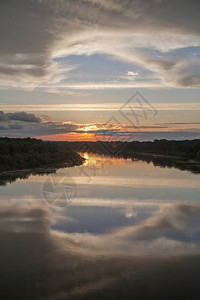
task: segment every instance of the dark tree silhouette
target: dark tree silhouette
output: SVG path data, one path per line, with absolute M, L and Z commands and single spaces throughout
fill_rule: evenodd
M 31 168 L 40 167 L 48 165 L 65 164 L 70 166 L 83 164 L 82 163 L 84 159 L 67 145 L 57 142 L 46 142 L 41 140 L 30 138 L 21 139 L 19 138 L 0 138 L 0 170 L 4 170 L 23 169 Z

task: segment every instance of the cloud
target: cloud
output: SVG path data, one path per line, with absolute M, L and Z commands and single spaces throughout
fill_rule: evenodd
M 85 103 L 63 104 L 56 104 L 40 105 L 36 104 L 28 105 L 30 104 L 24 105 L 12 105 L 0 104 L 0 109 L 8 111 L 20 111 L 23 109 L 27 111 L 63 111 L 84 111 L 82 110 L 91 111 L 117 111 L 121 109 L 122 109 L 122 103 L 118 102 L 119 103 L 111 103 L 107 102 L 109 103 Z M 186 110 L 196 111 L 200 110 L 200 103 L 196 102 L 190 102 L 184 103 L 174 102 L 169 104 L 168 102 L 162 103 L 153 102 L 151 103 L 157 111 L 173 111 Z M 137 101 L 133 101 L 134 109 L 138 111 L 138 110 L 141 111 L 141 105 L 139 105 Z
M 75 1 L 51 0 L 23 0 L 19 3 L 11 0 L 1 2 L 0 19 L 1 47 L 0 52 L 0 68 L 1 88 L 34 89 L 44 86 L 46 90 L 56 83 L 63 83 L 69 88 L 68 73 L 78 66 L 63 66 L 62 59 L 59 63 L 56 59 L 73 55 L 91 55 L 95 53 L 105 55 L 140 66 L 152 72 L 162 86 L 184 87 L 199 88 L 200 61 L 196 60 L 199 67 L 197 71 L 192 61 L 188 63 L 189 54 L 182 57 L 181 53 L 170 59 L 167 54 L 179 49 L 200 46 L 199 38 L 200 32 L 199 12 L 200 5 L 199 1 L 195 0 L 188 2 L 187 0 L 149 1 L 139 0 L 135 1 L 103 0 L 79 0 Z M 185 74 L 181 65 L 188 64 Z M 143 86 L 149 84 L 143 80 Z M 112 89 L 118 87 L 113 85 Z
M 1 136 L 12 137 L 35 137 L 44 139 L 63 140 L 70 139 L 70 136 L 66 137 L 68 133 L 72 133 L 80 140 L 88 134 L 87 137 L 90 141 L 91 137 L 95 140 L 107 140 L 111 141 L 118 140 L 151 140 L 163 138 L 170 139 L 188 139 L 199 138 L 200 132 L 200 128 L 198 128 L 199 123 L 183 123 L 145 124 L 142 117 L 142 121 L 137 124 L 135 119 L 133 119 L 134 123 L 130 124 L 123 120 L 124 123 L 116 122 L 115 118 L 109 119 L 107 123 L 97 123 L 92 126 L 89 124 L 84 124 L 68 122 L 59 122 L 53 121 L 47 116 L 37 116 L 33 114 L 23 112 L 5 113 L 0 110 L 0 132 Z M 103 108 L 106 110 L 113 110 L 109 103 L 108 106 Z M 83 106 L 77 106 L 76 110 L 83 110 Z M 86 133 L 84 129 L 89 126 L 90 130 Z M 113 109 L 118 111 L 119 109 L 118 104 Z M 188 127 L 188 125 L 197 125 L 193 128 Z M 70 110 L 70 106 L 66 106 L 65 110 Z M 175 125 L 186 125 L 181 128 Z M 95 106 L 91 106 L 91 110 L 94 110 Z M 141 110 L 141 107 L 136 108 L 137 110 Z M 74 110 L 74 105 L 71 109 Z M 102 111 L 102 108 L 98 109 Z M 86 109 L 85 104 L 84 107 Z
M 177 80 L 177 84 L 178 82 L 179 86 L 184 87 L 191 87 L 200 88 L 200 74 L 191 74 L 189 75 L 183 75 L 179 78 Z
M 59 122 L 52 122 L 48 116 L 43 116 L 39 117 L 33 114 L 24 112 L 5 113 L 2 111 L 0 111 L 0 128 L 1 136 L 14 137 L 25 137 L 30 136 L 30 137 L 47 135 L 54 134 L 66 133 L 76 131 L 79 126 L 74 124 Z
M 132 76 L 138 76 L 140 74 L 137 72 L 129 71 L 128 70 L 127 75 Z
M 78 127 L 77 125 L 68 124 L 64 124 L 61 122 L 45 122 L 47 123 L 42 123 L 36 124 L 38 123 L 33 123 L 28 125 L 22 124 L 12 124 L 4 126 L 0 126 L 1 134 L 1 136 L 14 137 L 31 137 L 49 135 L 59 134 L 63 133 L 63 134 L 71 132 L 75 132 Z
M 41 119 L 33 114 L 24 112 L 5 113 L 2 111 L 0 111 L 0 122 L 3 121 L 8 121 L 12 120 L 26 122 L 36 123 L 40 123 L 41 121 Z
M 9 118 L 7 119 L 13 120 L 17 120 L 25 122 L 40 123 L 41 121 L 41 119 L 40 118 L 35 116 L 34 114 L 30 114 L 25 112 L 17 112 L 13 113 L 8 113 L 5 115 Z

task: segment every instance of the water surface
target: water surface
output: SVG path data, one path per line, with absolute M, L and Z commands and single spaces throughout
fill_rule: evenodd
M 31 175 L 27 178 L 17 180 L 0 187 L 0 295 L 0 299 L 200 299 L 199 283 L 200 263 L 200 198 L 199 175 L 177 169 L 156 167 L 151 163 L 131 159 L 115 158 L 85 154 L 87 160 L 83 166 L 59 169 L 55 174 Z

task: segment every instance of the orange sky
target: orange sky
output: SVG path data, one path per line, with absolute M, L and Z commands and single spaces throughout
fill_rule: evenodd
M 97 138 L 94 134 L 88 133 L 77 133 L 71 132 L 73 133 L 57 134 L 53 135 L 39 136 L 34 137 L 37 138 L 50 141 L 96 141 L 97 139 Z

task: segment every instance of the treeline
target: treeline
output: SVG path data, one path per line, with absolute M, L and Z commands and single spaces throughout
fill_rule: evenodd
M 65 164 L 70 166 L 82 164 L 83 158 L 74 151 L 83 152 L 90 152 L 115 156 L 133 156 L 138 153 L 148 155 L 167 156 L 182 159 L 188 161 L 200 161 L 200 139 L 176 141 L 174 140 L 155 140 L 152 142 L 140 142 L 136 141 L 130 142 L 104 142 L 100 141 L 94 142 L 46 142 L 41 140 L 30 138 L 0 138 L 0 170 L 6 170 L 23 169 L 41 167 L 49 165 L 50 166 Z
M 104 142 L 100 141 L 94 142 L 73 142 L 69 143 L 70 147 L 76 151 L 85 152 L 90 152 L 109 155 L 120 156 L 138 153 L 144 154 L 166 156 L 180 158 L 186 160 L 191 160 L 200 161 L 200 139 L 190 140 L 184 140 L 180 141 L 172 140 L 160 139 L 162 140 L 154 140 L 153 142 L 149 141 L 141 142 L 137 141 L 129 142 L 122 142 L 118 141 L 114 142 Z
M 17 138 L 0 138 L 0 170 L 24 169 L 31 168 L 40 167 L 48 165 L 64 164 L 64 163 L 70 166 L 82 164 L 83 160 L 78 154 L 65 144 L 60 143 L 56 142 L 45 142 L 41 140 L 30 138 L 23 138 L 25 139 Z
M 127 144 L 124 150 L 127 152 L 136 152 L 154 154 L 169 156 L 177 157 L 182 158 L 188 160 L 195 160 L 200 161 L 200 139 L 190 140 L 181 140 L 183 141 L 169 140 L 164 139 L 160 140 L 155 140 L 152 142 L 140 142 L 134 141 L 132 142 Z

